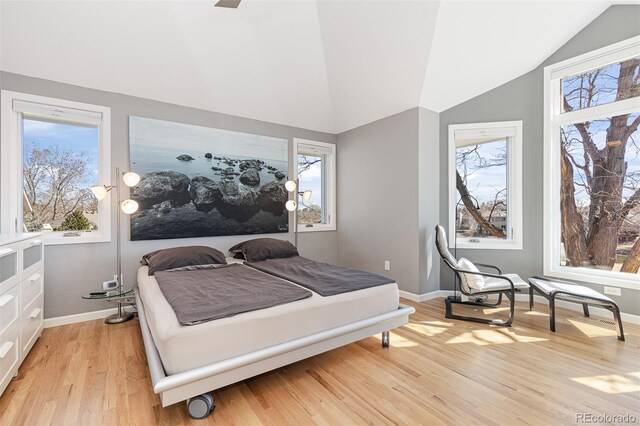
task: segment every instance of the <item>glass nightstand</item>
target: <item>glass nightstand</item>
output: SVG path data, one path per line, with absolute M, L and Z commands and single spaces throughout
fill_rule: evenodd
M 93 292 L 82 295 L 82 298 L 88 300 L 105 300 L 117 304 L 118 308 L 118 312 L 106 318 L 105 322 L 109 324 L 113 324 L 125 322 L 135 317 L 133 312 L 126 312 L 123 307 L 125 305 L 131 305 L 135 304 L 135 297 L 133 293 L 134 289 L 133 288 L 129 289 L 125 288 L 122 292 L 119 289 L 107 291 L 101 291 Z

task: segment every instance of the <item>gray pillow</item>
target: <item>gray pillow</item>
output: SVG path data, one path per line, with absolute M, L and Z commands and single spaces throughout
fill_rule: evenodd
M 228 250 L 238 258 L 238 254 L 242 254 L 247 261 L 254 262 L 277 258 L 284 258 L 298 256 L 299 254 L 295 246 L 288 241 L 284 240 L 269 238 L 258 238 L 245 241 L 235 245 Z
M 144 255 L 140 264 L 148 265 L 149 269 L 148 274 L 151 275 L 158 271 L 163 271 L 200 265 L 212 265 L 217 264 L 226 265 L 226 260 L 223 253 L 211 247 L 203 246 L 184 246 L 158 250 Z

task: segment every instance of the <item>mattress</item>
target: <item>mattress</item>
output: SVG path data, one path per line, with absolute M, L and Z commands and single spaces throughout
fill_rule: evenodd
M 173 310 L 163 295 L 154 277 L 148 275 L 148 266 L 141 266 L 138 271 L 138 291 L 144 307 L 147 320 L 152 336 L 167 375 L 179 373 L 275 345 L 396 310 L 399 302 L 398 284 L 392 283 L 327 297 L 323 297 L 313 292 L 310 298 L 265 309 L 240 314 L 192 326 L 181 326 Z

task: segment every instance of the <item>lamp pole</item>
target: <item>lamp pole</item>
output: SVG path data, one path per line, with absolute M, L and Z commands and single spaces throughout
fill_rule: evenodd
M 297 188 L 295 192 L 294 190 L 296 207 L 293 212 L 294 218 L 294 244 L 297 250 L 298 246 L 298 211 L 299 207 L 298 203 L 299 199 L 299 194 Z M 296 179 L 296 187 L 298 183 Z
M 115 185 L 117 199 L 115 208 L 116 212 L 116 241 L 117 247 L 116 251 L 117 263 L 117 267 L 118 297 L 122 297 L 124 293 L 124 287 L 121 260 L 121 217 L 120 206 L 122 202 L 120 188 L 120 171 L 119 167 L 116 167 L 116 181 Z M 124 311 L 122 302 L 118 299 L 117 304 L 118 312 L 106 318 L 105 322 L 109 324 L 113 324 L 125 322 L 133 319 L 134 315 L 133 313 Z
M 294 237 L 294 244 L 297 249 L 298 243 L 298 212 L 299 190 L 298 186 L 299 182 L 299 178 L 295 180 L 290 180 L 285 183 L 285 188 L 288 192 L 293 193 L 295 198 L 286 202 L 285 207 L 288 211 L 293 213 Z

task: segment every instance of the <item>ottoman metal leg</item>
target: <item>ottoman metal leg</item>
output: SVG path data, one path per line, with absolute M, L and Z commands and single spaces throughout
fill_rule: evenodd
M 555 298 L 553 295 L 549 300 L 550 321 L 550 329 L 552 332 L 556 332 L 555 321 Z
M 531 286 L 529 286 L 529 307 L 530 311 L 533 310 L 534 304 L 534 300 L 533 287 Z
M 617 305 L 613 305 L 609 308 L 612 312 L 614 317 L 614 321 L 617 333 L 618 339 L 622 341 L 625 341 L 623 326 L 619 309 Z
M 590 317 L 589 309 L 587 304 L 585 303 L 582 304 L 583 308 L 583 312 L 585 317 Z

